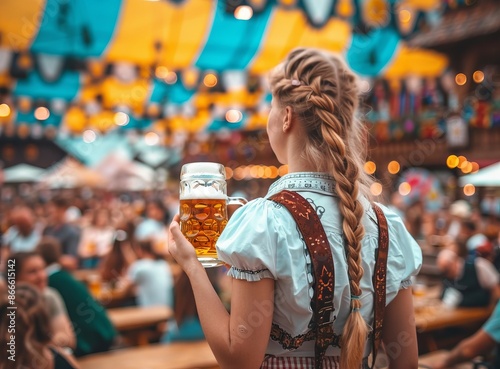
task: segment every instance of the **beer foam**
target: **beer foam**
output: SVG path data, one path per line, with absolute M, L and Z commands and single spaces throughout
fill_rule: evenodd
M 180 200 L 197 199 L 213 199 L 226 200 L 227 196 L 213 187 L 199 186 L 195 188 L 190 190 L 189 193 L 182 194 L 180 197 Z

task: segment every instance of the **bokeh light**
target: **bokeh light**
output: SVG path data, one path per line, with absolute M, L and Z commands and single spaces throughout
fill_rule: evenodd
M 278 175 L 282 177 L 283 176 L 287 174 L 288 172 L 288 165 L 283 165 L 279 167 L 278 171 Z
M 92 130 L 85 130 L 82 135 L 83 141 L 86 143 L 92 143 L 96 140 L 97 136 L 95 132 Z
M 212 73 L 208 73 L 204 78 L 203 82 L 205 86 L 210 87 L 210 88 L 215 86 L 216 85 L 218 81 L 216 76 Z
M 482 71 L 478 70 L 473 73 L 473 78 L 474 82 L 479 83 L 483 82 L 484 78 L 484 73 Z
M 167 77 L 169 73 L 169 69 L 165 66 L 158 66 L 155 70 L 155 76 L 159 79 L 163 79 L 167 78 Z
M 403 23 L 407 23 L 411 21 L 412 15 L 410 11 L 406 9 L 404 9 L 399 12 L 399 18 L 402 24 Z
M 462 73 L 458 73 L 455 78 L 455 81 L 457 85 L 462 86 L 466 84 L 467 80 L 467 79 L 466 75 Z
M 114 121 L 116 125 L 122 126 L 126 126 L 129 122 L 130 120 L 129 115 L 123 112 L 116 112 L 114 116 Z
M 160 140 L 160 138 L 158 134 L 154 132 L 149 132 L 145 134 L 144 139 L 145 143 L 149 146 L 153 146 L 158 144 Z
M 8 117 L 10 115 L 11 111 L 11 110 L 8 104 L 3 103 L 1 104 L 0 105 L 0 117 Z
M 367 161 L 364 166 L 364 169 L 366 173 L 371 175 L 371 174 L 375 173 L 376 169 L 376 164 L 372 161 Z
M 463 189 L 464 194 L 467 196 L 471 196 L 475 194 L 475 186 L 471 184 L 466 184 Z
M 456 168 L 459 164 L 459 158 L 455 155 L 450 155 L 449 157 L 448 155 L 447 162 L 446 160 L 447 166 L 451 169 Z
M 463 164 L 463 163 L 467 161 L 467 158 L 464 156 L 458 156 L 458 160 L 459 160 L 457 167 L 461 168 Z
M 461 169 L 463 173 L 467 174 L 472 172 L 473 166 L 471 162 L 465 161 L 461 168 Z
M 399 185 L 398 192 L 403 196 L 407 196 L 411 191 L 411 185 L 407 182 L 403 182 Z
M 164 79 L 164 81 L 168 84 L 174 84 L 176 83 L 178 78 L 176 73 L 170 70 Z
M 370 187 L 370 191 L 372 195 L 377 196 L 381 195 L 383 188 L 381 184 L 377 182 L 374 182 Z
M 241 121 L 243 116 L 241 111 L 240 111 L 236 109 L 231 109 L 227 111 L 225 117 L 227 122 L 232 123 L 237 123 Z
M 390 174 L 397 174 L 400 170 L 400 165 L 398 161 L 391 161 L 388 165 L 388 170 Z
M 240 5 L 242 6 L 239 6 L 235 9 L 234 14 L 235 18 L 239 20 L 248 20 L 252 18 L 253 14 L 253 10 L 250 6 L 244 5 Z
M 50 117 L 50 112 L 48 108 L 44 107 L 39 107 L 35 109 L 34 115 L 36 119 L 41 121 L 46 120 Z

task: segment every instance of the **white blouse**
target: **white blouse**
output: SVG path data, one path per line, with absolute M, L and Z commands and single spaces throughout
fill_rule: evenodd
M 313 295 L 313 277 L 310 257 L 305 244 L 293 218 L 286 208 L 266 199 L 284 189 L 300 192 L 317 211 L 329 240 L 334 261 L 335 275 L 334 311 L 332 318 L 335 333 L 340 335 L 350 310 L 350 294 L 346 258 L 343 243 L 341 218 L 333 178 L 326 173 L 290 173 L 272 184 L 266 197 L 253 200 L 235 212 L 217 242 L 218 258 L 232 266 L 227 274 L 234 278 L 256 281 L 266 278 L 275 279 L 275 295 L 273 323 L 278 325 L 293 337 L 304 334 L 309 331 L 308 326 L 312 318 L 311 299 Z M 410 278 L 418 273 L 422 262 L 421 249 L 406 229 L 401 219 L 392 211 L 381 205 L 388 222 L 389 240 L 386 305 L 391 302 L 401 288 L 406 288 L 412 284 Z M 376 216 L 367 199 L 361 200 L 366 211 L 362 221 L 365 230 L 365 235 L 362 241 L 362 265 L 364 272 L 360 285 L 362 290 L 360 311 L 365 321 L 372 325 L 373 321 L 373 300 L 374 288 L 372 283 L 375 261 L 375 252 L 378 246 L 378 230 Z M 314 341 L 306 341 L 297 349 L 283 348 L 280 343 L 270 339 L 265 353 L 277 356 L 297 356 L 314 357 Z M 325 354 L 329 356 L 339 356 L 341 348 L 331 345 Z M 369 353 L 371 345 L 367 344 L 366 357 Z

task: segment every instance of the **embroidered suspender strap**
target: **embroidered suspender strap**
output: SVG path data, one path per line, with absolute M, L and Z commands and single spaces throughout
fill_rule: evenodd
M 321 369 L 323 360 L 327 347 L 332 343 L 334 338 L 333 325 L 331 321 L 331 315 L 334 310 L 333 304 L 334 290 L 334 268 L 333 259 L 329 243 L 326 234 L 319 218 L 316 212 L 306 199 L 297 193 L 284 190 L 270 197 L 269 199 L 285 206 L 291 214 L 296 222 L 308 249 L 312 262 L 315 281 L 312 303 L 314 324 L 313 328 L 316 334 L 315 341 L 315 369 Z
M 379 233 L 378 240 L 378 246 L 375 257 L 376 261 L 375 268 L 375 272 L 373 276 L 373 283 L 375 291 L 374 306 L 374 324 L 372 353 L 373 359 L 372 364 L 370 368 L 373 369 L 375 362 L 378 350 L 380 346 L 382 335 L 383 322 L 386 302 L 386 286 L 387 264 L 389 240 L 388 227 L 387 220 L 383 212 L 379 206 L 375 204 L 372 205 L 377 217 Z

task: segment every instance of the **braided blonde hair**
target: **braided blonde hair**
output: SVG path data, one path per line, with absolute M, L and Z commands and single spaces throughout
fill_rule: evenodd
M 360 313 L 361 302 L 358 298 L 361 294 L 360 281 L 363 274 L 361 263 L 361 241 L 364 235 L 364 228 L 361 222 L 364 212 L 363 206 L 359 200 L 360 192 L 367 196 L 371 178 L 362 171 L 366 152 L 366 137 L 364 127 L 356 115 L 359 103 L 359 96 L 357 78 L 346 66 L 340 57 L 319 50 L 300 48 L 291 52 L 285 60 L 271 73 L 270 80 L 272 94 L 282 107 L 290 106 L 304 128 L 307 135 L 302 152 L 304 157 L 309 163 L 313 163 L 318 171 L 331 173 L 336 181 L 335 189 L 338 196 L 347 257 L 351 297 L 351 311 L 344 327 L 342 336 L 341 365 L 342 369 L 359 369 L 362 362 L 368 331 L 368 327 Z

